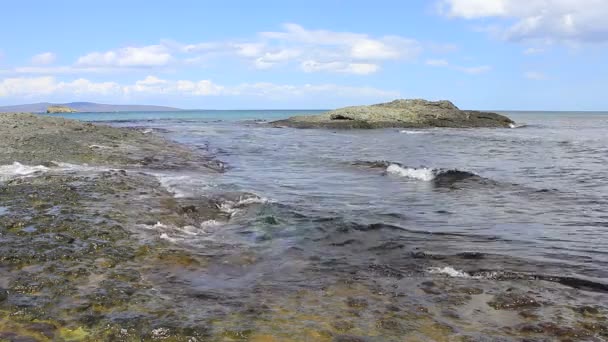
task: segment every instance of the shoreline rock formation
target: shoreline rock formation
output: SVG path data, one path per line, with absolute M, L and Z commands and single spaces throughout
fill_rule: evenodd
M 46 111 L 46 113 L 52 114 L 63 113 L 73 113 L 78 112 L 78 111 L 74 109 L 67 106 L 59 105 L 52 105 L 54 106 L 49 106 Z
M 270 124 L 277 127 L 284 126 L 298 128 L 362 129 L 385 128 L 419 128 L 442 127 L 465 128 L 488 127 L 507 128 L 514 124 L 512 120 L 505 116 L 496 113 L 465 110 L 461 110 L 450 101 L 430 101 L 419 99 L 399 99 L 391 102 L 372 105 L 347 107 L 327 112 L 319 115 L 303 116 L 296 116 L 283 120 L 275 121 Z

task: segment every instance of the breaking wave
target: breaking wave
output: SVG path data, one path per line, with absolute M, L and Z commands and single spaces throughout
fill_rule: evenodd
M 473 178 L 481 179 L 483 178 L 474 173 L 468 171 L 464 171 L 456 169 L 430 168 L 424 167 L 414 168 L 405 166 L 399 163 L 386 161 L 358 161 L 352 164 L 358 166 L 362 166 L 372 168 L 384 169 L 386 173 L 398 176 L 427 182 L 444 183 L 451 183 Z

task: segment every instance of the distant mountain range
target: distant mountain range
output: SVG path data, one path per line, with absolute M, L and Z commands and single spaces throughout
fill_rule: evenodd
M 41 103 L 27 104 L 8 106 L 0 106 L 0 113 L 5 112 L 31 112 L 38 113 L 45 112 L 49 106 L 66 106 L 74 109 L 80 112 L 127 112 L 134 111 L 132 112 L 141 111 L 178 111 L 182 109 L 170 107 L 149 105 L 121 105 L 103 104 L 88 102 L 55 103 L 50 103 L 45 102 Z

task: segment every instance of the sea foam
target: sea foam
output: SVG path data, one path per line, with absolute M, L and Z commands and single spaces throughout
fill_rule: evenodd
M 406 130 L 401 130 L 400 133 L 405 134 L 411 135 L 420 134 L 427 134 L 430 132 L 426 131 L 422 131 Z
M 46 172 L 50 169 L 46 167 L 41 165 L 34 166 L 30 166 L 24 165 L 18 162 L 14 162 L 13 164 L 9 165 L 0 165 L 0 181 L 7 181 L 15 178 L 31 176 Z
M 430 168 L 415 168 L 403 167 L 396 164 L 392 164 L 387 167 L 386 171 L 389 173 L 404 177 L 416 179 L 424 181 L 431 181 L 435 179 L 437 170 Z
M 458 270 L 454 268 L 451 266 L 447 266 L 443 267 L 432 267 L 427 270 L 428 273 L 435 274 L 443 274 L 451 277 L 458 278 L 475 278 L 471 276 L 471 275 L 464 271 Z

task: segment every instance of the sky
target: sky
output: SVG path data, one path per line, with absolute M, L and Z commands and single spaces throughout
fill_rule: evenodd
M 0 31 L 0 105 L 40 102 L 86 101 L 122 104 L 151 104 L 200 109 L 323 109 L 388 101 L 397 98 L 449 99 L 461 108 L 507 110 L 608 110 L 608 0 L 394 0 L 221 1 L 61 0 L 3 0 L 0 16 L 4 29 Z

